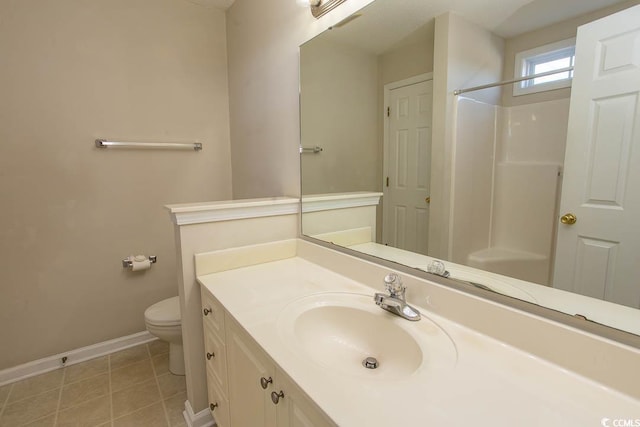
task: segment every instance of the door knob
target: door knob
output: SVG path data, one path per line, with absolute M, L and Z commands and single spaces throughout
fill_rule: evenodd
M 425 200 L 425 201 L 428 205 L 429 203 L 430 205 L 431 199 L 430 197 L 426 197 Z
M 567 213 L 560 218 L 560 220 L 562 224 L 571 225 L 576 223 L 577 222 L 577 218 L 574 214 L 570 213 Z

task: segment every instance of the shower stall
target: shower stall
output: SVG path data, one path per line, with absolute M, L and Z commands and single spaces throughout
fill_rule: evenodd
M 455 98 L 451 193 L 450 254 L 452 261 L 500 274 L 546 285 L 551 283 L 556 235 L 556 218 L 558 212 L 568 119 L 569 98 L 521 105 L 500 105 L 502 96 L 486 96 L 486 91 L 510 90 L 511 86 L 498 86 L 467 91 L 464 95 L 456 94 Z

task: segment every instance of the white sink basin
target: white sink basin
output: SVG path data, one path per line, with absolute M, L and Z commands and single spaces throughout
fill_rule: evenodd
M 411 322 L 383 310 L 374 303 L 372 295 L 345 293 L 322 293 L 299 299 L 287 305 L 278 318 L 278 329 L 290 349 L 319 365 L 338 373 L 374 378 L 401 379 L 422 372 L 446 371 L 456 365 L 457 355 L 454 345 L 444 331 L 424 315 L 419 322 Z M 364 367 L 362 362 L 368 356 L 377 360 L 377 366 L 374 370 Z

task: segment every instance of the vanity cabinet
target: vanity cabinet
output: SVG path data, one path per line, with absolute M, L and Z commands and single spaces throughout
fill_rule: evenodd
M 272 403 L 270 394 L 274 389 L 275 367 L 264 352 L 257 346 L 235 322 L 230 322 L 227 329 L 228 347 L 228 356 L 232 362 L 229 367 L 229 376 L 231 380 L 229 390 L 230 402 L 242 402 L 242 405 L 235 404 L 231 410 L 232 426 L 274 427 L 276 419 L 276 406 Z
M 294 382 L 289 378 L 245 331 L 222 307 L 203 286 L 202 294 L 208 393 L 212 415 L 219 427 L 321 427 L 334 425 Z
M 276 427 L 312 427 L 335 426 L 335 423 L 331 422 L 303 392 L 294 383 L 288 376 L 278 369 L 276 375 L 276 393 L 281 391 L 285 394 L 285 398 L 280 401 L 276 407 Z
M 228 397 L 228 382 L 227 353 L 225 343 L 225 315 L 223 307 L 215 300 L 211 294 L 203 290 L 201 293 L 204 335 L 205 359 L 209 407 L 218 427 L 230 427 L 230 407 Z

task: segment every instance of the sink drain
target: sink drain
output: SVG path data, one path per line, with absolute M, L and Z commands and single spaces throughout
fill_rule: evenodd
M 370 369 L 376 369 L 378 366 L 379 365 L 377 359 L 373 357 L 366 357 L 362 362 L 362 364 L 365 368 Z

